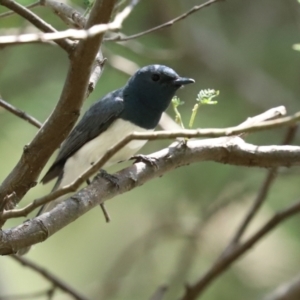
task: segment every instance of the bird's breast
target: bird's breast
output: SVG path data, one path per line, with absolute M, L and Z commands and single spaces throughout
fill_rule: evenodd
M 150 131 L 122 119 L 117 119 L 107 130 L 103 132 L 97 137 L 87 143 L 83 146 L 71 157 L 67 160 L 64 169 L 64 173 L 61 186 L 71 183 L 90 167 L 90 166 L 98 161 L 110 148 L 118 143 L 125 137 L 134 132 L 143 132 Z M 103 167 L 108 167 L 121 161 L 128 159 L 138 151 L 148 141 L 142 140 L 134 140 L 130 142 L 113 156 Z

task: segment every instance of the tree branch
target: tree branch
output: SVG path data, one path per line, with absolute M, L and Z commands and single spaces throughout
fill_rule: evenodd
M 292 205 L 276 213 L 258 230 L 249 238 L 245 242 L 238 245 L 217 260 L 208 271 L 204 273 L 200 280 L 196 283 L 192 285 L 187 287 L 184 295 L 180 300 L 196 300 L 200 296 L 213 280 L 219 276 L 234 262 L 239 258 L 255 244 L 271 231 L 284 221 L 293 216 L 300 213 L 300 200 Z
M 0 106 L 22 119 L 25 120 L 34 126 L 38 128 L 40 128 L 42 125 L 39 121 L 29 115 L 23 111 L 22 111 L 0 98 Z
M 299 300 L 300 298 L 300 275 L 299 275 L 289 282 L 285 283 L 280 286 L 274 291 L 264 298 L 262 299 L 267 300 Z
M 87 92 L 91 71 L 103 37 L 103 33 L 93 38 L 86 40 L 80 41 L 71 58 L 69 70 L 63 90 L 59 101 L 54 110 L 37 134 L 31 143 L 25 147 L 22 157 L 18 163 L 2 184 L 0 188 L 0 201 L 3 201 L 6 195 L 11 195 L 14 191 L 19 202 L 27 191 L 36 184 L 36 180 L 44 166 L 54 151 L 61 143 L 69 133 L 78 118 L 80 109 L 85 98 Z M 97 0 L 94 5 L 89 19 L 86 26 L 90 27 L 94 25 L 108 22 L 114 5 L 114 1 L 108 0 Z
M 26 247 L 44 240 L 82 215 L 97 205 L 120 194 L 127 192 L 154 178 L 159 177 L 176 168 L 189 164 L 202 161 L 213 161 L 228 164 L 253 167 L 267 167 L 300 165 L 300 147 L 296 146 L 259 146 L 248 144 L 238 137 L 228 138 L 223 138 L 216 139 L 187 141 L 187 145 L 181 143 L 177 143 L 167 148 L 153 154 L 150 157 L 156 157 L 157 169 L 150 166 L 142 162 L 137 163 L 130 167 L 115 174 L 118 178 L 119 188 L 113 187 L 104 178 L 96 178 L 90 185 L 62 203 L 58 205 L 52 210 L 14 228 L 0 232 L 0 255 L 13 253 L 21 248 Z M 24 210 L 13 210 L 4 212 L 2 217 L 7 218 L 17 217 L 24 214 Z M 32 205 L 38 205 L 34 201 Z
M 239 242 L 246 230 L 251 221 L 254 217 L 258 211 L 265 200 L 269 191 L 277 176 L 278 171 L 278 167 L 274 167 L 269 170 L 256 198 L 246 215 L 244 219 L 236 231 L 235 235 L 229 243 L 227 249 L 225 252 L 235 246 Z M 294 138 L 297 130 L 297 126 L 291 126 L 288 130 L 286 135 L 282 143 L 284 145 L 290 144 Z
M 0 13 L 0 18 L 4 18 L 12 15 L 16 13 L 13 11 L 7 11 L 9 12 L 5 12 L 1 14 Z M 35 2 L 25 7 L 28 9 L 30 9 L 40 5 L 40 1 L 36 1 L 38 2 Z
M 230 134 L 237 132 L 239 133 L 246 132 L 251 132 L 251 128 L 257 129 L 257 124 L 254 123 L 254 120 L 262 120 L 263 117 L 268 119 L 278 115 L 278 111 L 285 112 L 281 109 L 274 108 L 252 118 L 248 118 L 248 120 L 240 125 L 234 127 L 222 129 L 208 129 L 168 131 L 159 131 L 148 133 L 132 133 L 115 145 L 108 149 L 104 156 L 102 157 L 94 164 L 82 174 L 72 183 L 41 198 L 31 203 L 21 210 L 15 210 L 16 215 L 14 217 L 18 216 L 19 217 L 24 216 L 36 208 L 70 192 L 75 192 L 79 187 L 82 184 L 89 178 L 95 174 L 108 160 L 131 141 L 134 140 L 143 140 L 170 139 L 181 137 L 189 137 L 216 136 L 216 132 L 220 132 L 220 136 L 226 135 L 226 132 L 230 132 Z M 7 219 L 11 212 L 12 211 L 4 211 L 0 218 L 3 220 Z M 264 122 L 258 124 L 264 129 Z M 277 126 L 274 120 L 272 122 Z M 267 128 L 271 125 L 268 123 Z M 290 117 L 288 117 L 288 121 L 290 121 Z
M 44 32 L 50 33 L 54 33 L 57 32 L 56 29 L 47 23 L 41 18 L 22 5 L 12 0 L 0 0 L 0 5 L 2 5 L 10 9 L 27 20 L 39 29 Z M 73 46 L 73 42 L 66 40 L 57 40 L 56 43 L 68 53 L 72 53 L 74 47 Z M 2 38 L 0 39 L 5 38 L 7 37 L 1 37 Z
M 86 18 L 82 16 L 82 14 L 72 7 L 66 4 L 67 3 L 60 2 L 53 0 L 41 0 L 41 5 L 48 7 L 64 21 L 69 20 L 73 23 L 70 25 L 76 25 L 76 27 L 80 28 L 84 28 L 86 23 Z M 69 25 L 71 24 L 66 24 Z
M 71 286 L 64 282 L 59 278 L 52 274 L 50 272 L 31 261 L 25 258 L 17 256 L 18 255 L 11 255 L 10 257 L 21 264 L 22 265 L 26 267 L 28 267 L 33 270 L 39 274 L 52 284 L 54 286 L 60 289 L 71 296 L 75 299 L 80 300 L 87 300 L 87 298 L 76 291 Z
M 223 1 L 225 0 L 210 0 L 202 4 L 194 6 L 194 7 L 185 13 L 165 23 L 147 30 L 130 36 L 121 36 L 119 35 L 115 37 L 109 38 L 105 38 L 105 41 L 126 41 L 140 37 L 158 30 L 171 26 L 177 22 L 182 20 L 194 13 L 217 2 Z
M 86 29 L 68 29 L 64 31 L 59 31 L 47 33 L 34 33 L 18 35 L 10 35 L 0 37 L 0 44 L 10 45 L 11 44 L 30 43 L 54 41 L 59 41 L 62 39 L 70 38 L 75 39 L 81 39 L 79 40 L 90 38 L 104 33 L 109 30 L 117 30 L 121 28 L 123 22 L 128 16 L 132 10 L 134 6 L 138 3 L 138 0 L 132 0 L 130 5 L 126 6 L 125 9 L 116 16 L 113 22 L 105 24 L 101 24 L 95 25 Z M 0 0 L 1 1 L 11 1 L 9 0 Z
M 51 300 L 53 295 L 55 291 L 55 289 L 53 286 L 52 288 L 45 290 L 44 290 L 37 292 L 15 295 L 10 295 L 0 296 L 0 300 L 20 300 L 29 299 L 31 300 L 36 298 L 40 298 L 44 296 L 48 296 L 48 300 Z

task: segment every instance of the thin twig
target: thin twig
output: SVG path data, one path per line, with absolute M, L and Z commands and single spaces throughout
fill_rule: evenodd
M 23 111 L 22 111 L 19 109 L 8 103 L 2 99 L 0 97 L 0 106 L 17 116 L 24 120 L 25 120 L 36 127 L 39 128 L 42 126 L 42 123 L 41 123 L 37 120 Z
M 55 287 L 51 287 L 50 289 L 44 290 L 38 292 L 16 295 L 14 295 L 0 296 L 0 300 L 19 300 L 28 299 L 41 298 L 42 296 L 46 296 L 53 295 L 54 291 L 55 291 Z
M 150 300 L 161 300 L 163 299 L 165 295 L 168 290 L 169 287 L 165 285 L 161 286 L 160 285 L 151 297 Z
M 106 40 L 104 41 L 127 41 L 133 39 L 135 39 L 142 36 L 153 32 L 171 26 L 177 22 L 182 20 L 186 18 L 190 15 L 196 12 L 217 2 L 223 1 L 225 0 L 210 0 L 202 4 L 194 6 L 194 7 L 185 13 L 165 23 L 147 30 L 136 34 L 124 37 L 118 36 L 104 39 Z
M 12 15 L 16 13 L 13 11 L 9 11 L 1 14 L 0 13 L 0 18 L 4 18 Z M 40 1 L 36 1 L 38 2 L 35 2 L 29 5 L 25 6 L 28 9 L 30 9 L 40 5 Z
M 276 167 L 269 170 L 263 183 L 256 198 L 236 232 L 232 239 L 229 243 L 227 247 L 224 252 L 225 253 L 233 247 L 239 242 L 251 221 L 254 217 L 258 211 L 265 200 L 269 191 L 277 176 L 279 167 Z M 281 145 L 286 145 L 291 143 L 295 136 L 297 130 L 297 126 L 291 126 L 288 130 Z
M 300 277 L 299 273 L 296 277 L 291 280 L 280 285 L 271 293 L 262 299 L 264 300 L 299 300 L 300 298 Z
M 10 257 L 15 260 L 19 262 L 21 264 L 26 267 L 28 267 L 38 273 L 48 281 L 52 284 L 66 293 L 70 295 L 75 299 L 80 300 L 87 300 L 87 298 L 76 291 L 70 286 L 59 278 L 53 274 L 52 274 L 47 270 L 43 268 L 31 261 L 25 258 L 17 256 L 18 255 L 11 255 Z
M 44 32 L 50 33 L 54 33 L 57 32 L 56 29 L 47 23 L 41 18 L 22 5 L 12 0 L 0 0 L 0 5 L 2 5 L 10 9 L 27 20 L 40 30 Z M 73 42 L 70 41 L 65 39 L 62 39 L 55 41 L 58 45 L 70 54 L 73 50 Z M 3 38 L 5 37 L 1 37 L 1 39 Z
M 116 16 L 113 22 L 105 24 L 98 24 L 91 27 L 87 29 L 70 29 L 63 31 L 53 31 L 49 33 L 34 33 L 18 35 L 9 35 L 0 37 L 0 44 L 6 44 L 4 45 L 14 44 L 51 41 L 55 41 L 59 43 L 67 38 L 78 39 L 85 39 L 93 37 L 100 34 L 104 33 L 109 30 L 119 30 L 122 26 L 123 21 L 128 17 L 134 7 L 138 2 L 138 0 L 132 0 L 130 5 L 126 6 L 125 9 Z M 7 2 L 12 0 L 0 0 L 0 4 L 2 2 Z
M 88 87 L 86 94 L 86 97 L 90 97 L 89 96 L 94 90 L 96 86 L 96 85 L 100 78 L 102 74 L 106 60 L 103 56 L 102 50 L 100 49 L 96 57 L 93 65 L 91 74 Z
M 226 255 L 220 257 L 202 277 L 194 284 L 186 287 L 186 291 L 184 295 L 180 300 L 195 300 L 199 298 L 199 297 L 214 279 L 221 275 L 225 271 L 227 270 L 229 266 L 239 258 L 248 250 L 261 239 L 272 230 L 284 221 L 293 216 L 300 213 L 300 200 L 292 205 L 276 213 L 259 229 L 249 238 L 244 242 L 231 249 L 231 251 L 228 251 Z

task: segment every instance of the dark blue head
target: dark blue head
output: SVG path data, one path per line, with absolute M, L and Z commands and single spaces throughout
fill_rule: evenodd
M 136 123 L 143 123 L 143 127 L 154 128 L 158 123 L 161 116 L 162 112 L 166 110 L 175 94 L 178 89 L 186 84 L 193 83 L 193 79 L 181 77 L 172 69 L 166 66 L 160 65 L 149 65 L 138 70 L 130 79 L 124 88 L 125 115 L 130 115 L 129 120 L 136 119 Z

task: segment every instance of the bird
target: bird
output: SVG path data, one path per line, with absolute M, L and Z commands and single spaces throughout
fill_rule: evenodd
M 125 86 L 109 93 L 95 103 L 88 109 L 63 143 L 54 162 L 42 179 L 41 182 L 45 184 L 54 179 L 58 178 L 52 190 L 56 190 L 73 182 L 92 165 L 100 159 L 106 152 L 110 148 L 132 132 L 142 132 L 153 131 L 158 124 L 163 113 L 168 107 L 177 90 L 185 85 L 196 82 L 193 79 L 179 76 L 173 69 L 167 66 L 155 64 L 140 68 L 128 81 Z M 128 159 L 143 147 L 147 141 L 141 140 L 133 140 L 113 156 L 103 167 L 105 169 L 117 163 Z M 55 206 L 62 201 L 61 196 L 59 198 L 43 206 L 40 210 L 38 215 L 51 210 Z

